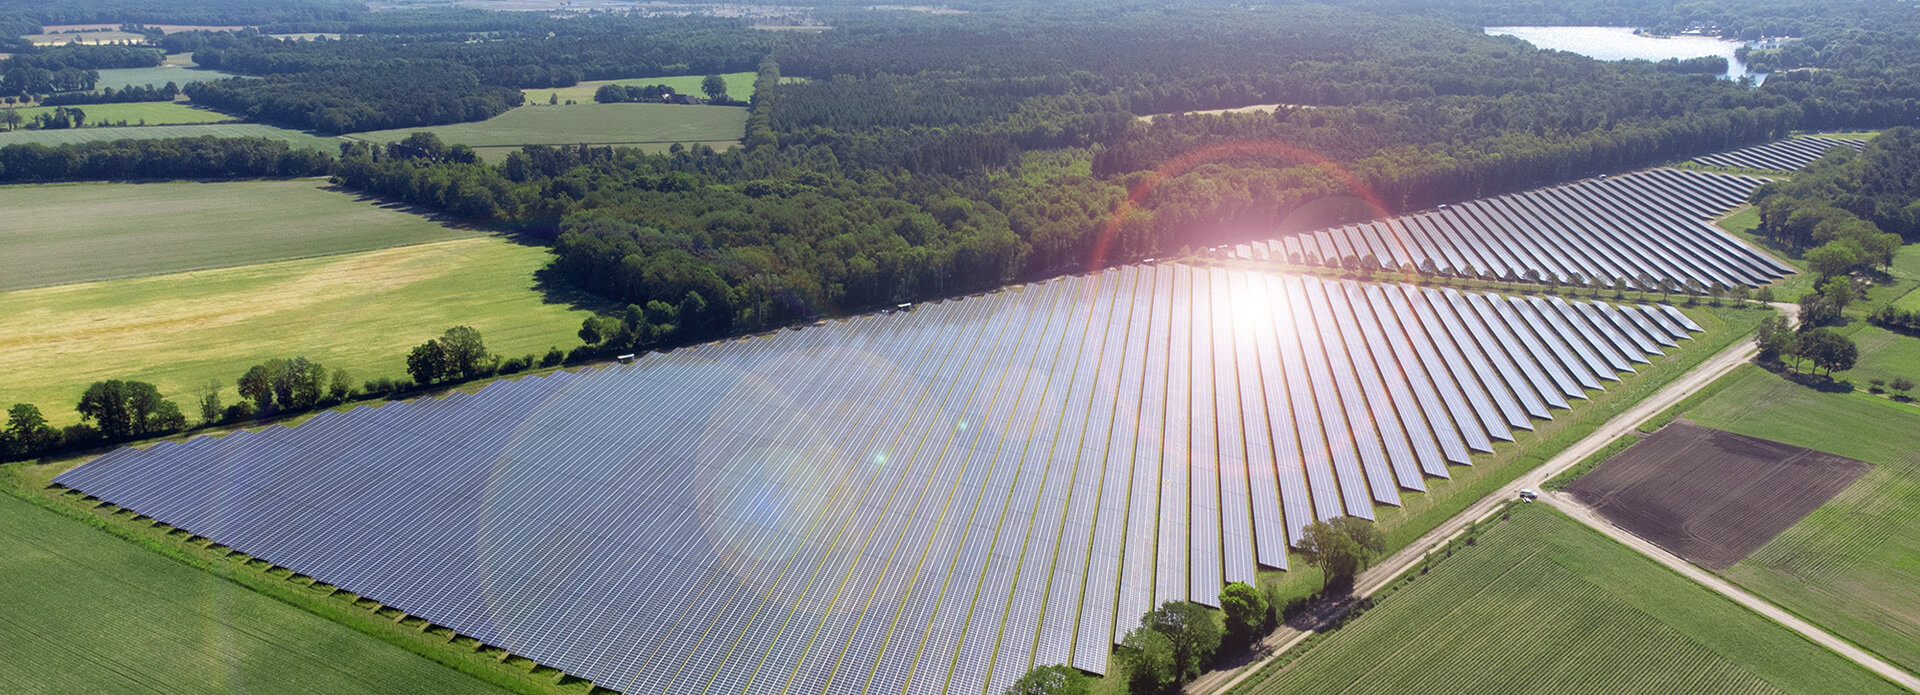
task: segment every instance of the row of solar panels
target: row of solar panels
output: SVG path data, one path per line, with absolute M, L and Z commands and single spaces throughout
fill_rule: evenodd
M 1849 147 L 1856 151 L 1864 149 L 1866 141 L 1862 139 L 1807 137 L 1783 140 L 1727 152 L 1697 157 L 1691 161 L 1702 165 L 1789 171 L 1798 171 L 1823 156 L 1834 147 Z
M 1122 268 L 904 312 L 649 355 L 630 365 L 496 383 L 477 393 L 324 414 L 302 425 L 111 452 L 56 481 L 610 688 L 633 692 L 999 692 L 1036 662 L 1105 671 L 1111 646 L 1155 603 L 1182 598 L 1215 605 L 1223 582 L 1254 580 L 1257 567 L 1286 567 L 1288 546 L 1313 519 L 1366 517 L 1521 429 L 1618 378 L 1699 328 L 1672 307 L 1627 306 L 1172 265 Z
M 1766 284 L 1794 270 L 1707 223 L 1743 202 L 1761 178 L 1682 170 L 1660 169 L 1472 201 L 1432 211 L 1235 246 L 1229 254 L 1240 259 L 1375 270 L 1387 270 L 1564 284 L 1612 286 L 1618 281 L 1642 290 L 1675 286 L 1682 291 Z

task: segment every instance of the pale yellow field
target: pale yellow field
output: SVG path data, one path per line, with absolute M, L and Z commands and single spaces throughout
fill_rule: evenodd
M 587 313 L 564 303 L 547 303 L 533 276 L 551 257 L 545 248 L 520 245 L 498 237 L 480 237 L 322 258 L 16 291 L 0 295 L 0 364 L 7 365 L 0 386 L 0 404 L 34 402 L 58 425 L 77 421 L 73 406 L 83 388 L 94 381 L 118 378 L 151 381 L 188 411 L 194 388 L 211 378 L 226 382 L 225 401 L 234 402 L 232 383 L 248 366 L 275 357 L 307 356 L 329 367 L 346 367 L 357 381 L 379 376 L 404 377 L 405 352 L 455 324 L 478 327 L 494 351 L 511 356 L 545 352 L 552 345 L 567 351 L 580 342 L 574 333 Z

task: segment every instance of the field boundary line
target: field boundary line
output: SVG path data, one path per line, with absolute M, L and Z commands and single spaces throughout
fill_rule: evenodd
M 1420 559 L 1466 532 L 1472 526 L 1493 516 L 1523 488 L 1539 489 L 1545 481 L 1574 466 L 1613 442 L 1749 361 L 1758 353 L 1758 346 L 1748 340 L 1741 339 L 1601 425 L 1592 432 L 1554 455 L 1547 461 L 1477 501 L 1395 553 L 1354 578 L 1352 598 L 1371 596 L 1417 565 Z M 1229 691 L 1260 671 L 1314 633 L 1283 627 L 1257 643 L 1269 649 L 1267 656 L 1232 671 L 1202 677 L 1183 688 L 1183 692 L 1196 695 Z M 1798 306 L 1775 302 L 1772 306 L 1787 314 L 1790 322 L 1797 323 Z M 1231 678 L 1221 683 L 1218 677 L 1230 674 Z

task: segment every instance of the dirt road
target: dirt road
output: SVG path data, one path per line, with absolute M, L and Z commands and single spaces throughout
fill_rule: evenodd
M 1570 496 L 1562 493 L 1544 493 L 1542 499 L 1559 510 L 1651 559 L 1771 620 L 1780 624 L 1905 688 L 1920 692 L 1920 678 L 1887 663 L 1875 656 L 1810 624 L 1762 599 L 1666 551 L 1653 543 L 1616 526 Z
M 1543 464 L 1482 499 L 1356 577 L 1354 589 L 1355 596 L 1370 595 L 1475 522 L 1489 517 L 1505 502 L 1515 499 L 1520 489 L 1539 489 L 1544 482 L 1596 453 L 1615 440 L 1753 358 L 1758 352 L 1752 341 L 1743 339 L 1614 418 Z M 1267 654 L 1258 661 L 1204 673 L 1184 688 L 1184 693 L 1201 694 L 1219 692 L 1232 687 L 1310 634 L 1306 631 L 1283 627 L 1261 641 L 1261 648 Z M 1791 322 L 1797 322 L 1798 305 L 1775 303 Z

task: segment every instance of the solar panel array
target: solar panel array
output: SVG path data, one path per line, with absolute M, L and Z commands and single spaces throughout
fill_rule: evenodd
M 1240 259 L 1311 265 L 1611 287 L 1619 280 L 1636 289 L 1658 289 L 1676 283 L 1680 289 L 1765 285 L 1794 269 L 1750 247 L 1709 223 L 1742 203 L 1763 180 L 1752 177 L 1683 170 L 1659 169 L 1476 200 L 1427 212 L 1239 245 L 1229 255 Z
M 1789 171 L 1798 171 L 1837 147 L 1849 147 L 1857 151 L 1864 149 L 1866 141 L 1861 139 L 1807 137 L 1783 140 L 1727 152 L 1697 157 L 1691 161 L 1702 165 Z
M 1659 355 L 1699 328 L 1673 307 L 1619 305 L 1174 265 L 1120 268 L 897 313 L 647 355 L 632 364 L 497 382 L 478 392 L 322 414 L 303 424 L 115 451 L 57 477 L 57 482 L 615 690 L 631 692 L 999 692 L 1034 664 L 1061 663 L 1103 673 L 1111 647 L 1155 603 L 1181 598 L 1216 605 L 1223 582 L 1255 580 L 1258 567 L 1286 567 L 1288 546 L 1313 519 L 1364 516 L 1433 480 Z

